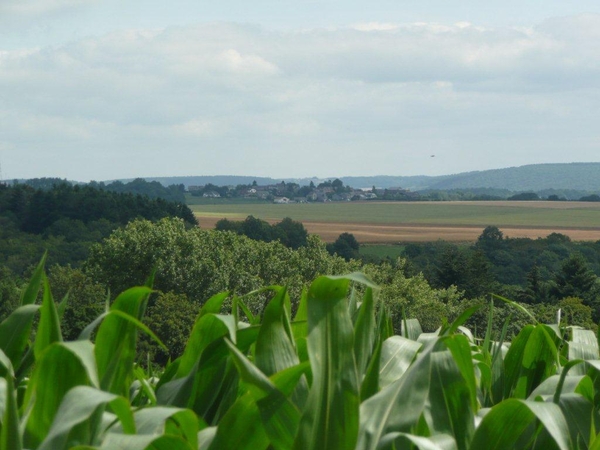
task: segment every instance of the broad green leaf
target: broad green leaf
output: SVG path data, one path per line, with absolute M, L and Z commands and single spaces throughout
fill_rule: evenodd
M 136 428 L 139 435 L 150 434 L 158 435 L 165 434 L 182 437 L 193 448 L 198 448 L 198 434 L 200 427 L 205 427 L 204 423 L 198 420 L 197 416 L 190 410 L 170 407 L 153 407 L 139 410 L 134 415 Z
M 432 434 L 446 434 L 454 437 L 458 450 L 466 450 L 474 432 L 474 410 L 472 397 L 476 394 L 471 391 L 472 386 L 465 380 L 457 364 L 460 360 L 455 361 L 452 353 L 448 350 L 443 351 L 434 351 L 431 355 L 431 377 L 429 393 L 430 411 L 431 420 L 430 427 Z M 466 342 L 466 337 L 458 335 L 454 338 L 463 338 Z M 471 373 L 473 367 L 470 363 Z
M 543 325 L 524 327 L 511 345 L 504 360 L 505 372 L 505 398 L 511 397 L 525 399 L 543 381 L 556 372 L 557 350 L 555 344 Z
M 285 306 L 287 294 L 286 288 L 281 288 L 265 308 L 262 325 L 259 331 L 255 349 L 255 362 L 257 367 L 268 377 L 287 368 L 298 365 L 300 362 L 293 343 L 293 338 L 287 310 Z M 305 380 L 301 380 L 297 387 L 294 397 L 294 401 L 300 408 L 305 404 L 308 391 L 308 387 Z
M 528 398 L 528 400 L 534 401 L 538 396 L 547 397 L 553 397 L 557 391 L 561 377 L 561 375 L 553 375 L 545 380 L 532 392 Z M 571 394 L 576 392 L 581 383 L 588 381 L 592 381 L 587 376 L 573 375 L 567 375 L 564 379 L 561 389 L 561 394 Z
M 129 387 L 134 378 L 133 373 L 133 365 L 136 354 L 137 328 L 136 324 L 119 315 L 109 314 L 104 319 L 97 332 L 96 338 L 95 353 L 102 389 L 125 397 L 127 396 Z M 117 310 L 135 319 L 139 318 L 140 307 L 153 291 L 146 287 L 136 287 L 127 290 L 118 296 L 111 307 L 111 312 Z
M 178 378 L 189 374 L 204 350 L 214 341 L 228 335 L 233 339 L 236 334 L 234 321 L 232 316 L 226 316 L 210 313 L 200 314 L 194 325 L 180 361 L 177 373 Z M 234 327 L 233 334 L 231 327 Z
M 373 352 L 376 335 L 375 322 L 375 302 L 372 288 L 367 288 L 361 305 L 358 311 L 358 316 L 355 325 L 355 332 L 354 351 L 359 377 L 362 378 Z
M 366 286 L 372 289 L 378 290 L 381 288 L 376 284 L 365 274 L 361 272 L 354 272 L 347 274 L 343 275 L 327 276 L 328 279 L 335 281 L 341 281 L 346 280 L 353 281 Z
M 1 414 L 0 431 L 0 450 L 21 450 L 23 445 L 19 421 L 16 393 L 14 382 L 12 365 L 5 354 L 0 351 L 0 361 L 4 367 L 5 377 L 0 379 L 1 384 L 0 389 L 5 395 L 0 394 L 0 402 L 2 402 L 0 409 Z
M 242 380 L 252 387 L 249 391 L 256 402 L 264 429 L 272 445 L 276 449 L 286 450 L 292 447 L 300 419 L 300 412 L 287 398 L 286 394 L 279 389 L 232 344 L 228 342 L 232 357 Z M 289 368 L 284 371 L 274 375 L 280 384 L 285 385 L 289 395 L 297 384 L 307 367 L 307 363 L 299 366 Z M 223 435 L 220 441 L 225 448 L 231 448 Z M 233 434 L 238 430 L 228 430 L 227 432 Z
M 452 354 L 453 359 L 463 378 L 469 393 L 470 402 L 473 413 L 477 411 L 478 407 L 477 394 L 477 382 L 475 374 L 470 343 L 468 339 L 465 335 L 459 334 L 461 335 L 454 335 L 443 338 L 444 345 L 449 349 Z
M 161 436 L 149 435 L 130 435 L 113 433 L 109 433 L 99 448 L 102 450 L 197 450 L 193 447 L 182 438 L 178 436 L 173 436 L 165 435 Z
M 430 437 L 415 436 L 411 434 L 395 432 L 387 435 L 383 438 L 378 449 L 381 450 L 411 450 L 415 449 L 422 450 L 454 450 L 457 448 L 454 440 L 451 436 L 445 435 L 438 435 Z
M 422 345 L 412 340 L 399 336 L 392 336 L 383 342 L 381 351 L 379 385 L 383 388 L 400 378 L 404 374 L 415 358 Z
M 204 429 L 198 433 L 198 437 L 199 445 L 198 450 L 208 450 L 215 436 L 217 431 L 217 426 L 209 427 Z
M 380 376 L 380 367 L 382 347 L 382 342 L 378 341 L 374 352 L 366 370 L 360 389 L 360 399 L 363 401 L 379 392 L 380 386 L 379 378 Z
M 419 322 L 417 319 L 407 319 L 402 321 L 401 336 L 411 340 L 416 341 L 423 332 L 423 331 Z
M 37 298 L 42 280 L 44 276 L 44 269 L 47 257 L 47 252 L 45 252 L 33 273 L 30 281 L 25 289 L 22 293 L 20 300 L 20 305 L 22 306 L 34 304 Z
M 598 360 L 600 357 L 597 339 L 593 331 L 582 329 L 578 327 L 570 327 L 572 338 L 568 343 L 568 356 L 569 360 L 574 360 L 578 359 L 585 360 Z M 572 369 L 573 373 L 579 375 L 584 375 L 588 369 L 585 364 L 581 364 Z
M 390 384 L 379 392 L 362 403 L 360 409 L 360 425 L 359 436 L 356 450 L 377 450 L 380 440 L 386 435 L 393 432 L 409 432 L 419 421 L 425 407 L 429 392 L 431 361 L 431 351 L 432 347 L 428 347 L 418 356 L 416 360 L 408 369 L 401 378 Z
M 553 441 L 560 450 L 567 450 L 571 448 L 570 433 L 569 428 L 559 406 L 553 403 L 539 402 L 534 402 L 516 399 L 508 399 L 493 407 L 483 418 L 476 430 L 470 448 L 474 450 L 502 450 L 514 448 L 517 443 L 527 429 L 538 420 L 547 431 Z
M 42 351 L 54 342 L 62 341 L 59 316 L 51 292 L 47 277 L 43 275 L 43 299 L 42 306 L 40 310 L 40 320 L 36 332 L 36 336 L 34 346 L 34 352 L 36 359 L 38 359 Z
M 40 308 L 40 305 L 28 304 L 18 308 L 9 315 L 0 325 L 0 348 L 11 361 L 14 368 L 18 369 L 22 362 L 23 355 L 29 339 L 32 325 L 35 315 Z
M 583 444 L 583 448 L 589 447 L 591 438 L 595 435 L 595 430 L 600 429 L 600 416 L 592 403 L 585 398 L 577 394 L 564 394 L 560 396 L 559 405 L 564 415 L 570 431 L 571 442 Z
M 346 296 L 349 283 L 347 278 L 335 278 L 319 277 L 311 285 L 308 295 L 308 347 L 313 379 L 307 403 L 304 410 L 294 448 L 298 450 L 308 450 L 328 448 L 342 450 L 353 449 L 356 443 L 358 428 L 359 394 L 359 386 L 356 365 L 354 357 L 353 326 L 349 315 Z
M 237 450 L 263 450 L 267 448 L 270 442 L 262 423 L 259 408 L 252 394 L 249 392 L 240 397 L 228 411 L 220 421 L 215 435 L 208 448 L 211 450 L 224 450 L 228 449 Z
M 118 416 L 124 429 L 131 433 L 135 433 L 135 426 L 128 402 L 124 398 L 86 386 L 76 386 L 66 393 L 63 399 L 50 429 L 38 450 L 57 450 L 71 448 L 73 443 L 94 445 L 100 426 L 100 418 L 97 413 L 98 409 L 109 403 Z
M 26 447 L 34 448 L 41 443 L 48 433 L 61 403 L 68 391 L 77 386 L 98 385 L 98 379 L 93 354 L 93 345 L 88 341 L 75 341 L 73 342 L 55 342 L 44 350 L 36 364 L 25 395 L 24 405 L 31 409 L 27 421 L 24 443 Z
M 139 383 L 139 396 L 145 395 L 150 405 L 155 406 L 157 402 L 156 395 L 153 388 L 150 384 L 148 379 L 146 375 L 141 367 L 137 367 L 133 369 L 136 379 Z M 135 402 L 131 399 L 132 403 Z
M 82 330 L 77 339 L 78 340 L 91 340 L 92 335 L 96 328 L 101 324 L 104 319 L 110 312 L 110 309 L 101 314 L 97 317 Z
M 220 405 L 227 406 L 225 398 L 230 397 L 230 391 L 237 388 L 237 378 L 232 378 L 236 371 L 226 363 L 230 352 L 222 337 L 219 337 L 208 345 L 195 362 L 188 374 L 180 378 L 172 378 L 166 383 L 159 382 L 157 389 L 157 402 L 161 404 L 189 408 L 193 410 L 201 417 L 209 423 L 213 423 L 214 414 L 219 414 Z M 258 327 L 250 327 L 238 331 L 238 348 L 245 353 L 256 340 L 258 335 Z M 231 401 L 235 401 L 235 396 Z

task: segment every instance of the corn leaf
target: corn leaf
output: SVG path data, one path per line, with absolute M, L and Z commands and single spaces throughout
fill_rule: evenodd
M 308 295 L 308 347 L 313 379 L 306 406 L 304 410 L 294 448 L 304 450 L 329 448 L 341 450 L 353 449 L 356 443 L 358 428 L 359 394 L 357 370 L 354 355 L 353 328 L 348 309 L 346 296 L 349 282 L 347 278 L 335 278 L 319 277 L 311 285 Z
M 135 426 L 128 402 L 123 398 L 88 386 L 76 386 L 65 395 L 50 429 L 38 450 L 57 450 L 71 448 L 74 443 L 94 445 L 100 425 L 100 417 L 97 413 L 100 407 L 110 404 L 119 417 L 124 429 L 131 433 L 135 433 Z
M 42 306 L 40 310 L 40 321 L 36 332 L 36 336 L 34 346 L 34 352 L 36 359 L 40 356 L 41 352 L 53 342 L 62 341 L 62 337 L 60 327 L 60 322 L 58 312 L 51 293 L 47 277 L 43 276 L 43 297 Z
M 52 344 L 41 354 L 27 387 L 24 404 L 31 408 L 27 422 L 24 443 L 26 447 L 35 448 L 44 440 L 50 429 L 64 396 L 74 387 L 84 385 L 98 385 L 98 379 L 93 354 L 93 345 L 88 341 L 76 341 L 74 342 L 56 342 Z
M 129 387 L 133 379 L 133 365 L 136 353 L 137 326 L 125 318 L 115 314 L 109 314 L 104 319 L 97 332 L 96 338 L 95 353 L 102 389 L 123 396 L 127 396 Z M 138 318 L 141 305 L 153 291 L 146 287 L 136 287 L 127 290 L 118 296 L 111 307 L 111 311 L 118 310 L 136 319 Z
M 259 331 L 255 349 L 255 362 L 257 367 L 268 377 L 287 368 L 298 365 L 300 362 L 294 346 L 292 331 L 287 310 L 285 306 L 289 299 L 285 288 L 280 288 L 275 296 L 266 307 L 263 316 L 263 321 Z M 294 402 L 299 408 L 304 406 L 308 393 L 308 386 L 305 379 L 301 379 L 297 386 L 294 395 Z
M 12 365 L 7 356 L 0 350 L 0 363 L 3 369 L 4 374 L 4 378 L 0 378 L 0 450 L 22 450 L 22 441 L 21 432 L 19 426 L 19 417 L 17 405 L 16 391 L 14 383 L 14 373 Z
M 22 364 L 23 354 L 30 336 L 32 324 L 36 313 L 40 309 L 40 305 L 27 304 L 16 309 L 0 324 L 0 348 L 11 361 L 14 368 L 18 368 Z
M 392 336 L 383 342 L 381 351 L 379 383 L 381 388 L 383 388 L 402 377 L 402 376 L 411 365 L 422 345 L 412 340 L 399 336 Z
M 385 435 L 394 432 L 409 432 L 419 421 L 425 407 L 429 392 L 431 361 L 431 347 L 423 351 L 401 377 L 361 404 L 360 411 L 360 428 L 356 450 L 374 450 L 378 448 L 379 442 Z
M 471 389 L 470 383 L 465 380 L 452 354 L 448 349 L 443 351 L 434 351 L 431 356 L 431 378 L 429 394 L 429 400 L 431 408 L 429 412 L 431 419 L 430 429 L 433 434 L 446 434 L 454 437 L 458 450 L 466 450 L 474 432 L 474 411 L 472 398 L 475 394 Z M 454 336 L 464 338 L 464 336 Z
M 34 304 L 37 298 L 44 275 L 44 269 L 47 257 L 47 252 L 45 252 L 40 261 L 36 267 L 28 284 L 24 291 L 22 293 L 20 300 L 20 305 L 23 306 L 27 305 Z
M 355 325 L 355 332 L 354 351 L 359 377 L 362 377 L 366 369 L 372 354 L 376 337 L 375 330 L 375 305 L 373 292 L 373 288 L 367 288 L 363 300 L 359 309 L 357 319 Z
M 479 450 L 484 448 L 488 450 L 502 450 L 512 448 L 517 444 L 524 433 L 537 420 L 547 431 L 555 445 L 561 450 L 567 450 L 571 448 L 570 433 L 568 426 L 559 406 L 552 403 L 527 401 L 518 399 L 508 399 L 493 407 L 484 417 L 475 432 L 470 448 L 474 450 Z

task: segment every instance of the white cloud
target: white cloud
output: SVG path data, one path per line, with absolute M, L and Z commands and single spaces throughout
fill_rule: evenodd
M 95 2 L 95 0 L 3 0 L 0 4 L 0 12 L 12 13 L 28 15 L 38 15 L 58 10 L 71 8 Z
M 8 153 L 36 151 L 43 145 L 74 155 L 85 151 L 98 162 L 81 166 L 82 177 L 101 179 L 122 176 L 111 171 L 141 157 L 147 166 L 135 169 L 155 174 L 195 173 L 188 170 L 196 162 L 206 174 L 225 170 L 225 161 L 215 161 L 214 152 L 229 152 L 232 173 L 274 174 L 275 155 L 302 155 L 293 166 L 281 167 L 281 175 L 313 175 L 315 159 L 338 169 L 344 173 L 394 173 L 424 173 L 422 156 L 436 152 L 436 164 L 447 154 L 455 155 L 433 171 L 457 171 L 482 168 L 476 164 L 498 164 L 513 157 L 512 165 L 535 158 L 594 160 L 599 132 L 594 120 L 600 93 L 600 16 L 586 16 L 552 20 L 531 28 L 486 28 L 465 22 L 448 25 L 432 23 L 395 24 L 366 23 L 344 28 L 276 32 L 246 25 L 216 24 L 149 30 L 128 30 L 78 41 L 62 47 L 0 52 L 0 131 Z M 563 152 L 575 138 L 580 148 Z
M 389 31 L 398 29 L 400 25 L 389 23 L 371 22 L 354 25 L 352 28 L 356 29 L 356 30 L 369 32 L 370 31 Z

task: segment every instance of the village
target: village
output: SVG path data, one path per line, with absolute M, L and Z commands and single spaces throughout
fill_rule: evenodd
M 324 182 L 316 185 L 312 182 L 308 185 L 301 186 L 296 183 L 282 181 L 281 183 L 260 186 L 255 182 L 249 185 L 225 186 L 217 186 L 209 183 L 203 186 L 189 186 L 188 191 L 193 196 L 210 199 L 227 198 L 237 198 L 256 199 L 277 204 L 320 202 L 341 202 L 391 199 L 398 200 L 409 200 L 419 195 L 401 187 L 393 187 L 384 189 L 375 187 L 367 188 L 354 188 L 350 186 L 345 186 L 340 179 Z

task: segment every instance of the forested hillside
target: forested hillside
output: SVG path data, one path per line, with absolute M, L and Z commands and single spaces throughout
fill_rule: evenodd
M 547 189 L 567 189 L 587 191 L 600 191 L 600 163 L 570 163 L 568 164 L 540 164 L 483 171 L 479 172 L 472 172 L 445 177 L 439 181 L 433 180 L 432 184 L 428 187 L 434 189 L 473 188 L 484 187 L 502 189 L 509 189 L 513 191 L 539 191 Z
M 136 218 L 156 220 L 166 217 L 180 217 L 191 225 L 196 223 L 194 215 L 188 207 L 183 204 L 139 195 L 117 193 L 88 186 L 70 185 L 65 182 L 37 189 L 25 184 L 9 186 L 0 183 L 0 263 L 19 274 L 38 260 L 46 248 L 50 251 L 50 261 L 76 265 L 85 259 L 90 245 L 106 237 L 115 229 Z
M 541 193 L 549 190 L 566 191 L 577 191 L 576 195 L 581 196 L 583 192 L 600 192 L 600 163 L 570 163 L 568 164 L 538 164 L 438 176 L 403 176 L 399 175 L 373 176 L 341 176 L 334 174 L 328 178 L 286 178 L 284 173 L 281 178 L 226 176 L 155 177 L 147 177 L 146 180 L 161 182 L 164 186 L 177 184 L 202 186 L 209 183 L 220 186 L 227 185 L 250 184 L 255 180 L 260 185 L 271 185 L 282 181 L 308 185 L 312 182 L 316 184 L 338 178 L 346 185 L 356 188 L 370 188 L 374 186 L 382 188 L 400 187 L 414 191 L 431 190 L 472 189 L 488 188 L 513 192 L 531 191 Z

